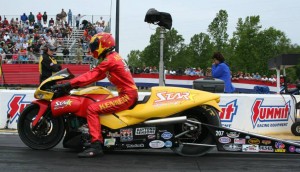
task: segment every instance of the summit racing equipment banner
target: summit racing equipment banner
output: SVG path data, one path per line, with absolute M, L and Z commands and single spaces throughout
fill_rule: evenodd
M 290 133 L 291 125 L 293 123 L 295 114 L 296 113 L 295 106 L 295 100 L 290 95 L 254 94 L 222 94 L 220 103 L 219 104 L 222 110 L 220 117 L 223 128 L 224 127 L 234 128 L 256 133 L 264 134 L 285 133 Z
M 222 110 L 223 111 L 219 113 L 221 122 L 223 127 L 233 128 L 255 133 L 267 135 L 270 134 L 281 134 L 291 133 L 291 126 L 294 120 L 294 116 L 296 112 L 295 107 L 296 101 L 289 95 L 265 94 L 220 94 L 221 98 L 219 105 Z M 31 101 L 35 100 L 33 96 L 35 90 L 0 90 L 0 128 L 3 128 L 7 125 L 11 129 L 17 129 L 17 121 L 21 112 Z M 143 99 L 145 95 L 149 95 L 149 92 L 139 92 L 139 100 Z M 226 142 L 226 139 L 222 139 L 222 142 Z M 300 96 L 296 97 L 299 102 Z M 113 91 L 114 96 L 118 94 Z M 243 139 L 236 142 L 243 142 Z

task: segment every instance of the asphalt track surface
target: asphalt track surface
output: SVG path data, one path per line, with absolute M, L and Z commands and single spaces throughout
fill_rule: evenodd
M 300 154 L 274 154 L 240 153 L 225 153 L 213 151 L 202 157 L 185 157 L 179 156 L 168 150 L 157 150 L 153 151 L 145 150 L 120 151 L 106 152 L 104 156 L 90 159 L 83 159 L 77 158 L 77 152 L 62 148 L 61 144 L 50 150 L 44 151 L 36 151 L 29 148 L 24 145 L 16 134 L 0 134 L 0 172 L 8 172 L 31 171 L 48 172 L 52 171 L 59 172 L 61 171 L 66 172 L 70 171 L 74 172 L 78 171 L 83 172 L 95 171 L 116 172 L 153 172 L 157 171 L 166 172 L 188 171 L 186 172 L 201 171 L 216 171 L 229 172 L 236 171 L 241 172 L 245 171 L 266 172 L 282 171 L 286 172 L 295 171 L 300 172 Z

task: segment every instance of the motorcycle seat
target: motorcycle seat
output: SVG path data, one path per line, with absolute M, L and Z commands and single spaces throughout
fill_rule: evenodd
M 134 108 L 135 106 L 139 104 L 143 104 L 147 102 L 150 98 L 150 95 L 146 95 L 143 99 L 144 100 L 139 101 L 135 101 L 137 102 L 135 103 L 129 108 L 130 110 Z

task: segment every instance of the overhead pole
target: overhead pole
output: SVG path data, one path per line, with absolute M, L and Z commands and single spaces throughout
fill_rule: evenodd
M 119 51 L 119 23 L 120 7 L 120 0 L 116 0 L 116 25 L 115 40 L 116 44 L 115 49 L 118 53 Z
M 163 54 L 164 56 L 163 51 L 164 38 L 165 38 L 164 36 L 166 32 L 164 27 L 162 25 L 160 28 L 160 55 L 159 70 L 159 86 L 165 86 L 164 68 L 164 63 L 163 58 L 164 60 Z

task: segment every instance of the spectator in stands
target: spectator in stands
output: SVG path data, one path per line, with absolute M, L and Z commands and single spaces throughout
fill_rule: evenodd
M 151 73 L 158 73 L 157 67 L 155 66 L 153 66 Z
M 27 15 L 24 13 L 23 14 L 20 18 L 22 22 L 22 24 L 26 24 L 25 23 L 28 19 Z
M 69 51 L 67 47 L 65 46 L 63 50 L 62 49 L 63 58 L 65 63 L 68 64 L 70 59 L 69 58 Z
M 267 81 L 269 80 L 267 76 L 266 75 L 263 75 L 262 79 L 261 77 L 261 80 L 266 82 Z
M 34 23 L 32 22 L 30 22 L 30 24 L 28 28 L 29 34 L 33 34 L 34 27 Z
M 37 19 L 37 23 L 40 27 L 41 29 L 42 25 L 42 18 L 43 14 L 42 16 L 41 12 L 39 12 L 36 17 Z
M 196 68 L 191 68 L 189 74 L 187 75 L 194 76 L 196 75 Z
M 261 80 L 261 77 L 257 71 L 256 73 L 253 77 L 253 79 L 257 80 Z
M 34 24 L 35 20 L 35 18 L 33 14 L 32 13 L 31 11 L 28 17 L 29 23 L 32 24 L 30 23 Z
M 22 45 L 22 48 L 26 50 L 28 47 L 29 46 L 27 41 L 25 40 Z
M 277 81 L 276 79 L 276 75 L 271 75 L 270 79 L 269 77 L 269 82 L 272 82 L 273 83 Z
M 68 25 L 70 26 L 74 25 L 72 23 L 73 18 L 72 20 L 73 17 L 71 9 L 69 9 L 68 14 Z
M 252 78 L 252 75 L 251 77 L 250 73 L 246 73 L 244 77 L 244 79 L 249 80 L 253 79 Z
M 213 58 L 212 71 L 212 75 L 215 79 L 216 78 L 223 80 L 225 84 L 225 88 L 224 92 L 227 93 L 231 93 L 235 91 L 235 89 L 232 84 L 231 81 L 231 75 L 229 65 L 225 63 L 225 59 L 223 55 L 219 52 L 215 52 L 217 53 L 214 53 Z
M 65 22 L 66 24 L 66 20 L 67 14 L 64 10 L 65 9 L 62 9 L 61 14 L 61 18 L 62 26 Z
M 20 63 L 24 63 L 22 64 L 27 63 L 28 63 L 28 58 L 26 49 L 24 49 L 23 46 L 19 52 L 19 59 Z
M 104 29 L 105 25 L 105 21 L 104 21 L 102 16 L 101 15 L 99 23 Z
M 15 64 L 18 62 L 18 49 L 13 48 L 15 49 L 13 49 L 12 58 L 12 63 Z
M 42 28 L 42 32 L 46 32 L 48 27 L 47 22 L 45 21 L 43 21 Z
M 21 49 L 23 44 L 20 42 L 20 39 L 18 39 L 16 45 L 15 43 L 15 48 L 19 50 Z
M 47 23 L 48 16 L 46 12 L 45 11 L 42 17 L 43 21 L 43 23 Z
M 40 58 L 39 64 L 40 82 L 41 83 L 46 79 L 51 76 L 53 72 L 57 72 L 62 69 L 61 68 L 61 67 L 57 62 L 53 55 L 57 48 L 50 44 L 47 44 L 43 46 L 44 52 Z M 44 89 L 50 88 L 53 83 L 49 83 L 45 85 Z
M 82 15 L 80 14 L 78 14 L 75 19 L 76 21 L 76 28 L 79 29 L 79 26 L 81 18 L 85 16 L 85 15 L 80 16 Z
M 54 26 L 54 19 L 52 17 L 49 21 L 49 27 L 52 26 Z
M 54 38 L 51 34 L 48 40 L 48 43 L 54 46 L 56 45 L 56 39 L 54 39 Z
M 5 32 L 4 38 L 3 36 L 5 43 L 9 38 L 10 40 L 10 35 L 7 33 L 9 32 Z
M 174 75 L 176 75 L 176 71 L 173 69 L 171 69 L 169 73 L 169 74 Z
M 80 45 L 79 43 L 75 51 L 76 59 L 76 64 L 82 64 L 82 61 L 84 53 L 82 47 L 81 43 Z
M 104 31 L 104 28 L 99 22 L 95 28 L 96 32 L 96 33 L 100 33 Z

